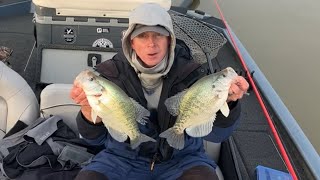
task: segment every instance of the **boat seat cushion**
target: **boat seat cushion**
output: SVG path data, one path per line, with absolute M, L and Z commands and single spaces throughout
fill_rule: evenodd
M 219 160 L 220 153 L 221 143 L 215 143 L 208 141 L 204 140 L 203 143 L 204 141 L 204 147 L 207 155 L 217 163 Z M 223 180 L 224 178 L 222 172 L 219 167 L 218 165 L 216 168 L 216 173 L 219 179 L 219 180 Z
M 206 154 L 212 159 L 216 162 L 218 162 L 220 153 L 221 143 L 215 143 L 208 141 L 204 140 L 204 147 L 206 151 Z
M 72 86 L 72 84 L 50 84 L 43 89 L 40 96 L 40 110 L 41 116 L 47 118 L 53 115 L 55 115 L 61 117 L 66 124 L 77 134 L 78 134 L 78 130 L 76 122 L 76 117 L 78 113 L 80 110 L 80 106 L 74 103 L 72 99 L 69 97 Z
M 35 95 L 31 88 L 25 80 L 16 72 L 10 68 L 0 61 L 0 120 L 0 124 L 1 134 L 5 134 L 13 127 L 15 123 L 19 120 L 23 122 L 28 125 L 31 121 L 36 120 L 39 116 L 39 105 Z

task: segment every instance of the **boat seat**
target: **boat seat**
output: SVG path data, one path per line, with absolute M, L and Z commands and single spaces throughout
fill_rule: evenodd
M 220 161 L 219 160 L 221 145 L 221 143 L 215 143 L 208 141 L 204 140 L 204 147 L 207 155 L 216 162 Z M 223 180 L 224 178 L 222 173 L 219 167 L 220 166 L 217 166 L 216 171 L 216 173 L 219 178 L 219 180 Z
M 73 101 L 69 96 L 73 84 L 51 84 L 46 86 L 41 93 L 40 108 L 41 114 L 45 117 L 49 117 L 52 115 L 56 115 L 60 116 L 69 127 L 76 133 L 78 133 L 76 122 L 76 117 L 80 109 L 80 106 L 76 105 Z M 211 158 L 216 162 L 218 162 L 220 151 L 221 143 L 213 143 L 208 141 L 204 141 L 204 146 L 209 157 Z M 223 176 L 221 170 L 217 166 L 216 172 L 220 180 L 222 180 Z
M 19 120 L 27 124 L 39 117 L 39 105 L 35 95 L 31 88 L 25 80 L 16 72 L 10 68 L 0 61 L 0 127 L 1 131 L 0 132 L 0 139 L 2 139 L 5 134 L 13 127 L 15 123 Z
M 76 122 L 76 117 L 78 113 L 80 110 L 80 106 L 74 103 L 72 99 L 69 97 L 72 86 L 72 84 L 50 84 L 43 89 L 40 96 L 40 112 L 42 117 L 47 118 L 53 115 L 55 115 L 61 117 L 66 124 L 77 134 L 78 134 L 78 130 Z

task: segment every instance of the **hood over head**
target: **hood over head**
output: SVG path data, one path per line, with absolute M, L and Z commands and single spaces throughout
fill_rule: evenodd
M 164 76 L 168 73 L 173 63 L 174 57 L 174 49 L 176 44 L 175 35 L 174 36 L 172 21 L 170 16 L 166 9 L 155 3 L 144 3 L 136 8 L 132 11 L 129 17 L 129 26 L 127 30 L 124 34 L 122 41 L 122 46 L 124 54 L 127 59 L 136 72 L 140 72 L 144 73 L 145 79 L 159 79 Z M 138 66 L 136 62 L 137 61 L 133 62 L 137 55 L 133 51 L 131 44 L 131 40 L 135 37 L 141 33 L 145 32 L 148 31 L 153 31 L 170 37 L 171 40 L 169 49 L 167 56 L 164 58 L 167 58 L 166 62 L 158 66 L 166 66 L 159 71 L 155 72 L 154 71 L 150 72 L 150 70 L 143 72 L 142 68 Z M 150 78 L 148 74 L 154 74 Z M 160 68 L 155 68 L 156 69 Z

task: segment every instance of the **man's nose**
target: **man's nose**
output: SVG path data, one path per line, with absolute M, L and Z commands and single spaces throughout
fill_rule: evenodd
M 146 45 L 151 46 L 155 46 L 156 44 L 156 37 L 154 36 L 149 36 L 147 42 L 148 44 Z

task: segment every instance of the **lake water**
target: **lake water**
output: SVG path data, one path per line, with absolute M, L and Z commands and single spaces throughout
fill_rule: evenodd
M 318 110 L 320 99 L 320 77 L 319 73 L 320 63 L 320 38 L 319 34 L 320 30 L 320 1 L 316 0 L 284 0 L 280 1 L 274 0 L 265 1 L 245 0 L 220 0 L 218 2 L 228 23 L 256 62 L 259 67 L 279 95 L 317 151 L 320 154 L 320 141 L 318 140 L 320 132 L 320 110 Z M 211 14 L 219 17 L 213 0 L 201 1 L 198 8 Z

